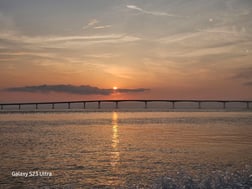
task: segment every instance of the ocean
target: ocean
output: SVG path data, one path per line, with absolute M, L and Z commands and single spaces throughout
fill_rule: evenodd
M 0 116 L 0 152 L 1 156 L 0 163 L 0 189 L 17 188 L 63 188 L 67 189 L 74 188 L 189 188 L 252 188 L 252 111 L 159 111 L 150 109 L 145 111 L 89 111 L 85 110 L 73 111 L 66 110 L 56 111 L 1 111 Z

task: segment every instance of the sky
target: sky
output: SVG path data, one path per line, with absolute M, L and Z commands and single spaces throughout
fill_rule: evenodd
M 252 0 L 246 0 L 128 0 L 0 0 L 0 102 L 50 101 L 96 99 L 237 99 L 252 100 Z M 117 87 L 116 91 L 113 87 Z

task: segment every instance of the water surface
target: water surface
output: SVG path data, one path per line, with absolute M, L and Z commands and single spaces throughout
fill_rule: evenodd
M 52 188 L 174 188 L 222 188 L 226 187 L 241 188 L 247 188 L 252 187 L 252 112 L 49 112 L 39 113 L 12 113 L 0 114 L 0 133 L 1 173 L 0 182 L 1 188 Z M 35 171 L 42 171 L 51 172 L 53 176 L 23 177 L 12 177 L 12 171 L 20 171 L 24 172 Z

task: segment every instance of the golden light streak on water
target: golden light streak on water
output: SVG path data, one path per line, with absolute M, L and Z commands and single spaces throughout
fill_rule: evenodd
M 112 145 L 111 159 L 111 163 L 112 167 L 115 167 L 118 163 L 120 159 L 120 153 L 118 148 L 119 142 L 118 125 L 118 114 L 117 112 L 113 112 L 112 117 L 112 142 L 111 147 Z

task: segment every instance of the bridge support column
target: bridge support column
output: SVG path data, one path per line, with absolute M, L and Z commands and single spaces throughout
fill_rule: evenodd
M 198 101 L 198 108 L 201 109 L 201 103 L 202 102 Z
M 1 105 L 1 110 L 3 110 L 3 105 Z
M 101 107 L 101 101 L 98 101 L 98 109 L 102 108 Z
M 175 101 L 172 101 L 172 109 L 175 109 Z
M 72 108 L 71 107 L 71 103 L 69 101 L 68 103 L 68 109 Z
M 115 104 L 115 108 L 118 109 L 118 101 L 116 101 Z
M 38 104 L 35 104 L 35 108 L 38 109 Z
M 83 102 L 83 109 L 87 108 L 86 107 L 86 102 Z
M 54 109 L 54 103 L 52 103 L 52 109 Z
M 250 108 L 249 103 L 250 102 L 246 102 L 246 106 L 248 110 Z
M 144 101 L 145 105 L 145 109 L 147 109 L 147 101 Z
M 223 102 L 223 109 L 226 109 L 226 102 Z
M 21 108 L 21 104 L 18 105 L 19 111 Z

